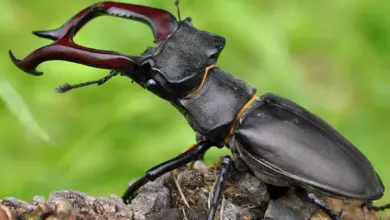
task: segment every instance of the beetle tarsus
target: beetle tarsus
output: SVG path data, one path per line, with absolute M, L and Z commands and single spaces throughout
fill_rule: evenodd
M 380 206 L 374 206 L 372 202 L 366 202 L 366 203 L 362 205 L 366 206 L 368 210 L 372 210 L 376 212 L 385 211 L 383 210 L 390 209 L 390 203 L 388 204 L 387 204 Z
M 213 220 L 218 207 L 218 204 L 221 198 L 223 191 L 224 186 L 224 182 L 226 181 L 228 171 L 232 162 L 232 160 L 230 156 L 226 156 L 222 159 L 221 163 L 221 167 L 219 175 L 213 191 L 214 196 L 213 196 L 211 204 L 209 209 L 208 216 L 207 220 Z M 223 208 L 222 206 L 221 209 Z
M 333 220 L 340 220 L 340 215 L 342 212 L 338 213 L 340 214 L 335 213 L 332 209 L 328 207 L 326 203 L 320 199 L 314 194 L 312 193 L 308 193 L 307 195 L 311 202 L 315 204 L 322 210 Z
M 146 175 L 129 186 L 122 197 L 125 204 L 130 204 L 135 192 L 149 181 L 153 181 L 164 174 L 178 168 L 178 167 L 183 166 L 191 162 L 197 158 L 199 154 L 205 153 L 208 149 L 214 145 L 211 141 L 206 140 L 197 143 L 196 145 L 187 151 L 172 159 L 162 163 L 152 168 L 146 172 Z
M 149 181 L 146 176 L 143 177 L 137 180 L 133 183 L 129 185 L 122 198 L 122 199 L 125 204 L 130 204 L 132 199 L 133 199 L 135 195 L 134 195 L 137 190 L 148 182 L 150 182 Z
M 113 70 L 113 71 L 110 72 L 110 74 L 98 80 L 81 83 L 72 85 L 66 83 L 55 88 L 55 91 L 59 93 L 63 93 L 75 88 L 78 88 L 88 86 L 93 84 L 97 84 L 99 86 L 103 84 L 109 80 L 111 78 L 121 73 L 118 71 Z
M 55 91 L 58 93 L 63 93 L 68 91 L 72 89 L 73 88 L 72 85 L 68 84 L 69 83 L 65 83 L 55 88 Z

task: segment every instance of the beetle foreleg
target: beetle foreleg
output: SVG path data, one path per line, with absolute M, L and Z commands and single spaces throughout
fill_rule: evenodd
M 315 195 L 312 193 L 308 193 L 307 195 L 311 202 L 319 206 L 319 208 L 325 212 L 333 220 L 340 220 L 340 215 L 335 213 L 332 209 L 329 208 L 325 202 L 320 199 Z
M 196 137 L 195 137 L 197 142 L 201 141 L 206 139 L 206 137 L 201 134 L 197 132 L 196 133 Z M 198 158 L 194 161 L 194 163 L 198 160 L 204 161 L 204 156 L 206 152 L 201 153 L 203 154 L 199 154 Z M 194 164 L 193 163 L 191 167 L 193 167 Z
M 137 190 L 148 182 L 153 181 L 164 174 L 188 163 L 197 159 L 198 155 L 202 154 L 214 145 L 210 140 L 206 140 L 197 143 L 196 145 L 192 147 L 187 151 L 172 159 L 162 163 L 154 167 L 147 171 L 145 176 L 139 179 L 128 187 L 128 188 L 122 197 L 123 202 L 127 204 L 131 202 L 133 195 Z
M 213 196 L 212 200 L 208 214 L 208 220 L 213 220 L 215 213 L 217 209 L 220 198 L 221 198 L 224 186 L 224 183 L 226 179 L 227 175 L 226 175 L 228 171 L 231 164 L 232 160 L 230 156 L 226 156 L 222 159 L 221 163 L 221 167 L 217 182 L 213 190 L 213 192 L 214 196 Z M 223 209 L 223 207 L 220 208 Z

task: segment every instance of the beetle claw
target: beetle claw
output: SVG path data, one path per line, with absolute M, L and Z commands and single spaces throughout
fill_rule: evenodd
M 21 60 L 17 59 L 13 54 L 11 50 L 9 50 L 9 55 L 12 61 L 17 67 L 23 71 L 24 71 L 30 74 L 37 76 L 43 75 L 43 72 L 38 71 L 35 69 L 31 69 L 33 70 L 26 69 L 21 66 Z

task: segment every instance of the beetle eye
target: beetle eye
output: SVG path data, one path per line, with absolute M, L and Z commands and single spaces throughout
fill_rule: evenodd
M 184 19 L 184 23 L 185 21 L 188 25 L 192 26 L 192 20 L 189 16 L 188 18 Z
M 152 79 L 150 79 L 146 82 L 146 86 L 148 87 L 152 87 L 157 85 L 156 81 Z
M 161 84 L 160 84 L 158 80 L 152 79 L 148 79 L 144 85 L 146 89 L 161 97 L 163 97 L 165 93 L 165 91 Z

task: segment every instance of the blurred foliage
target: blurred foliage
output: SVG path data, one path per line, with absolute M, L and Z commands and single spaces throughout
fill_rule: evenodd
M 73 189 L 96 195 L 121 194 L 130 179 L 141 176 L 149 168 L 176 155 L 186 147 L 194 142 L 194 133 L 179 112 L 168 103 L 143 90 L 126 78 L 117 77 L 101 87 L 92 86 L 62 94 L 55 93 L 53 88 L 65 82 L 76 83 L 97 79 L 109 72 L 76 64 L 58 61 L 46 62 L 38 68 L 47 74 L 37 77 L 25 74 L 15 67 L 9 59 L 7 50 L 12 49 L 17 58 L 22 58 L 33 50 L 51 42 L 32 36 L 31 31 L 57 28 L 80 10 L 97 1 L 91 0 L 58 0 L 54 1 L 34 0 L 2 0 L 0 11 L 0 61 L 1 87 L 0 115 L 1 129 L 0 166 L 2 170 L 0 185 L 0 197 L 11 196 L 28 199 L 37 194 L 46 195 L 52 190 Z M 305 0 L 255 0 L 233 1 L 220 0 L 206 1 L 181 0 L 181 13 L 183 17 L 191 16 L 196 27 L 226 37 L 227 44 L 220 57 L 218 65 L 258 88 L 258 94 L 272 92 L 293 100 L 324 118 L 355 144 L 372 162 L 387 188 L 390 188 L 390 134 L 390 61 L 390 1 L 338 0 L 317 1 Z M 113 50 L 136 55 L 142 53 L 147 46 L 153 46 L 152 34 L 146 25 L 124 19 L 104 16 L 95 19 L 86 25 L 75 38 L 78 43 L 90 47 Z M 126 2 L 163 8 L 177 15 L 173 0 L 126 0 Z M 213 150 L 206 155 L 209 162 L 227 154 L 228 150 Z M 390 202 L 389 192 L 379 203 Z

